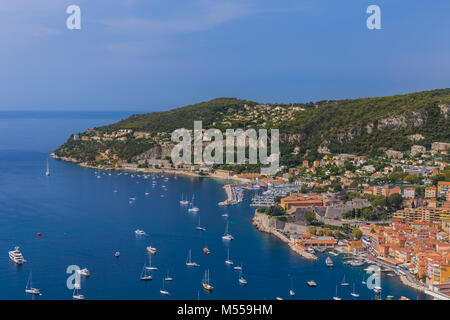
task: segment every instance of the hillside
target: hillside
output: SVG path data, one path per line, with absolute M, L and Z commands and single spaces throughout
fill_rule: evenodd
M 429 147 L 432 141 L 450 142 L 450 119 L 447 114 L 450 107 L 450 88 L 385 97 L 323 101 L 312 103 L 299 103 L 286 105 L 274 104 L 262 105 L 256 102 L 231 98 L 220 98 L 168 111 L 135 115 L 111 125 L 100 127 L 78 135 L 72 135 L 67 142 L 54 152 L 59 156 L 70 157 L 78 161 L 96 161 L 108 159 L 108 154 L 117 154 L 118 159 L 132 161 L 134 157 L 157 145 L 170 142 L 170 132 L 178 128 L 192 129 L 194 120 L 202 120 L 204 128 L 213 127 L 221 129 L 232 128 L 280 128 L 282 163 L 292 166 L 299 164 L 306 156 L 310 161 L 320 157 L 320 153 L 338 153 L 379 154 L 389 148 L 401 151 L 408 150 L 414 143 Z M 298 152 L 293 153 L 295 146 Z

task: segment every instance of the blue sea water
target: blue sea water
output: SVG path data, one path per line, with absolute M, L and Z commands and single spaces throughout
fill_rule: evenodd
M 373 292 L 361 283 L 365 275 L 362 267 L 345 266 L 341 258 L 333 257 L 335 268 L 326 268 L 324 261 L 327 255 L 321 255 L 318 261 L 308 261 L 289 250 L 288 246 L 272 236 L 257 231 L 251 224 L 253 210 L 247 201 L 236 206 L 222 208 L 216 204 L 225 199 L 224 181 L 168 175 L 168 182 L 160 177 L 155 178 L 156 186 L 152 186 L 153 179 L 115 173 L 100 172 L 50 158 L 48 154 L 65 141 L 70 134 L 83 131 L 90 127 L 111 123 L 125 117 L 127 113 L 70 113 L 38 112 L 32 113 L 0 112 L 0 299 L 72 299 L 72 291 L 65 286 L 69 275 L 65 271 L 70 264 L 90 269 L 91 276 L 81 280 L 81 292 L 89 299 L 205 299 L 273 299 L 278 296 L 287 299 L 332 299 L 337 286 L 345 275 L 348 282 L 355 285 L 361 299 L 374 299 Z M 383 295 L 404 296 L 414 299 L 426 298 L 416 291 L 401 284 L 397 278 L 382 275 Z M 153 272 L 153 281 L 141 282 L 139 278 L 143 265 L 150 259 L 145 249 L 150 244 L 158 250 L 151 263 L 160 269 Z M 244 276 L 248 282 L 244 287 L 238 283 L 238 273 L 225 263 L 228 248 L 235 264 L 243 264 Z M 199 213 L 190 213 L 178 204 L 182 193 L 187 197 L 195 196 L 195 203 L 200 209 Z M 28 262 L 18 267 L 9 260 L 7 253 L 18 245 Z M 43 296 L 33 297 L 23 292 L 31 269 L 33 273 L 33 285 L 42 291 Z M 221 240 L 226 224 L 225 211 L 229 214 L 230 231 L 236 239 L 228 243 Z M 213 291 L 209 293 L 202 289 L 201 282 L 205 269 L 209 269 Z M 338 294 L 343 299 L 354 299 L 350 294 L 353 287 L 338 286 Z M 170 296 L 161 296 L 162 280 L 168 272 L 175 280 L 164 285 Z M 187 268 L 185 264 L 188 250 L 192 249 L 192 260 L 200 264 L 199 268 Z M 199 215 L 206 230 L 202 232 L 196 230 Z M 134 229 L 144 229 L 148 236 L 135 236 Z M 47 159 L 50 165 L 51 177 L 44 176 Z M 308 288 L 306 280 L 316 280 L 318 287 Z M 212 252 L 207 256 L 201 252 L 206 244 Z M 116 250 L 121 252 L 119 259 L 112 256 Z M 291 283 L 296 295 L 290 298 Z M 130 203 L 132 196 L 137 200 Z

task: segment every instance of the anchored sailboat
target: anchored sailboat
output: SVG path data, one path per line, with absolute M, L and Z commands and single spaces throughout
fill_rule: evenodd
M 205 274 L 203 279 L 202 281 L 202 285 L 204 289 L 208 291 L 211 291 L 215 288 L 210 284 L 210 280 L 209 269 L 207 269 L 206 271 L 205 269 Z
M 27 293 L 35 295 L 42 295 L 39 289 L 35 288 L 32 287 L 32 273 L 31 270 L 29 276 L 25 291 Z
M 334 297 L 333 296 L 333 300 L 338 300 L 336 301 L 343 300 L 339 297 L 338 296 L 338 286 L 336 286 L 336 293 Z
M 85 296 L 84 295 L 79 293 L 80 286 L 81 285 L 76 283 L 74 287 L 73 295 L 73 299 L 78 300 L 84 300 L 85 298 Z
M 357 292 L 356 294 L 355 287 L 355 283 L 353 283 L 353 291 L 351 293 L 352 296 L 358 298 L 356 297 L 360 297 L 360 296 Z
M 345 274 L 344 273 L 344 277 L 342 281 L 341 286 L 348 286 L 351 285 L 347 282 L 346 282 L 345 278 Z
M 189 207 L 188 212 L 196 212 L 200 211 L 200 209 L 194 205 L 194 195 L 192 198 L 190 209 Z
M 229 249 L 228 247 L 227 254 L 227 259 L 225 261 L 226 264 L 229 265 L 233 265 L 234 263 L 231 259 L 230 261 L 229 253 Z
M 166 295 L 170 295 L 170 292 L 164 289 L 165 279 L 163 279 L 162 289 L 160 291 L 161 294 Z
M 196 230 L 202 231 L 206 231 L 206 228 L 202 227 L 200 223 L 200 215 L 198 218 L 198 224 L 196 228 Z
M 149 258 L 149 266 L 147 267 L 148 266 L 144 267 L 148 270 L 152 271 L 156 271 L 159 269 L 156 267 L 152 266 L 152 256 L 150 253 Z
M 228 220 L 227 222 L 225 232 L 223 236 L 222 237 L 223 241 L 224 240 L 230 241 L 234 239 L 232 235 L 231 235 L 228 230 L 229 228 Z
M 195 262 L 192 262 L 191 257 L 191 250 L 190 248 L 188 255 L 187 261 L 186 262 L 186 266 L 191 267 L 197 267 L 200 265 Z
M 47 161 L 46 174 L 45 172 L 46 176 L 50 176 L 50 173 L 48 159 Z
M 152 280 L 152 276 L 148 274 L 147 273 L 146 264 L 144 263 L 143 269 L 142 269 L 140 277 L 140 280 Z

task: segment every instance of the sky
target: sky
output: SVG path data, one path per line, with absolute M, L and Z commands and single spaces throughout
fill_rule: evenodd
M 150 112 L 169 109 L 219 97 L 234 97 L 262 102 L 285 103 L 387 95 L 450 87 L 450 1 L 446 0 L 369 0 L 105 0 L 0 0 L 0 110 L 133 110 Z M 369 30 L 366 25 L 368 5 L 378 5 L 381 9 L 381 30 Z M 81 10 L 81 30 L 69 30 L 66 26 L 68 5 L 78 5 Z

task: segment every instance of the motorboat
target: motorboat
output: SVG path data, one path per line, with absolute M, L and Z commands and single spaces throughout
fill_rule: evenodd
M 8 252 L 10 260 L 11 260 L 15 263 L 20 265 L 26 262 L 26 260 L 24 259 L 22 254 L 17 245 L 14 250 Z

